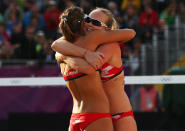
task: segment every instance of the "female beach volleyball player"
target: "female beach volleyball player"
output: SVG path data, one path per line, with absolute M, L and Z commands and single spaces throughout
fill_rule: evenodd
M 103 103 L 102 98 L 106 97 L 104 93 L 102 92 L 98 92 L 102 87 L 100 79 L 97 77 L 100 77 L 98 73 L 97 72 L 87 75 L 80 73 L 77 72 L 77 70 L 72 69 L 67 65 L 63 63 L 61 63 L 61 68 L 65 80 L 69 80 L 66 84 L 71 92 L 74 101 L 73 112 L 72 117 L 71 115 L 70 129 L 75 131 L 74 127 L 78 126 L 79 130 L 81 127 L 83 131 L 84 129 L 89 130 L 113 130 L 111 126 L 110 119 L 104 118 L 102 117 L 109 117 L 106 109 L 105 111 L 104 107 L 110 108 L 106 106 L 109 105 L 104 103 L 105 106 L 101 106 L 104 110 L 104 112 L 101 108 L 100 110 L 99 103 Z M 75 7 L 66 10 L 61 17 L 61 20 L 60 27 L 64 35 L 66 40 L 73 42 L 77 37 L 78 39 L 76 43 L 75 42 L 76 45 L 78 41 L 84 41 L 84 43 L 85 44 L 79 45 L 81 46 L 88 49 L 92 51 L 96 49 L 96 48 L 99 44 L 100 43 L 108 42 L 113 40 L 116 41 L 124 40 L 123 37 L 127 40 L 131 39 L 135 34 L 134 35 L 135 32 L 131 30 L 126 30 L 108 31 L 94 31 L 84 35 L 79 35 L 82 31 L 84 33 L 81 24 L 83 25 L 84 23 L 84 16 L 79 17 L 74 19 L 74 17 L 73 17 L 75 13 L 79 15 L 80 13 L 76 10 L 79 10 L 79 8 Z M 57 51 L 56 46 L 57 43 L 62 41 L 62 39 L 58 39 L 60 40 L 54 42 L 52 46 L 53 47 L 55 51 Z M 74 30 L 73 26 L 76 24 L 72 23 L 76 20 L 77 21 L 78 29 L 79 30 Z M 95 34 L 101 36 L 101 40 L 92 39 Z M 93 122 L 92 120 L 92 116 L 97 117 L 96 114 L 98 114 L 103 114 L 103 116 L 98 118 L 94 118 Z M 130 32 L 129 31 L 134 34 L 126 36 L 125 38 L 125 35 Z M 68 36 L 74 36 L 73 39 L 69 39 Z M 108 127 L 105 126 L 106 122 L 110 124 Z M 79 122 L 76 123 L 75 121 L 78 117 L 79 121 Z M 88 45 L 88 47 L 85 43 L 85 42 L 87 42 L 90 41 Z M 100 21 L 101 26 L 105 26 Z M 66 25 L 64 24 L 68 24 L 67 27 L 68 28 L 66 31 Z M 65 35 L 65 31 L 70 34 Z M 97 95 L 103 97 L 96 98 Z M 78 35 L 74 34 L 78 31 Z M 89 112 L 95 112 L 97 113 L 95 114 Z M 78 94 L 77 91 L 75 94 L 75 90 L 78 90 Z M 79 61 L 83 64 L 85 62 Z M 110 41 L 109 38 L 113 38 Z M 81 125 L 85 125 L 85 127 L 83 126 L 79 126 Z M 90 103 L 94 102 L 93 105 Z M 70 24 L 70 21 L 74 21 L 72 22 Z M 80 119 L 82 119 L 83 120 L 81 122 Z M 89 124 L 84 124 L 84 123 L 88 123 Z M 82 30 L 80 33 L 81 28 Z M 106 38 L 109 37 L 108 39 Z M 100 100 L 98 99 L 101 98 Z M 102 120 L 101 122 L 99 121 Z
M 114 127 L 116 131 L 128 130 L 126 131 L 136 131 L 137 129 L 136 123 L 133 117 L 133 114 L 130 102 L 129 101 L 128 97 L 125 92 L 123 87 L 124 83 L 123 81 L 124 79 L 124 72 L 122 72 L 122 63 L 120 53 L 121 55 L 120 49 L 118 43 L 113 43 L 115 44 L 109 44 L 101 46 L 97 51 L 101 52 L 105 55 L 105 59 L 103 60 L 107 63 L 101 67 L 101 78 L 103 82 L 104 89 L 108 97 L 110 104 L 110 113 L 111 111 Z M 116 29 L 116 22 L 111 13 L 109 10 L 101 8 L 97 8 L 90 13 L 90 17 L 100 21 L 112 29 Z M 84 69 L 84 65 L 81 63 L 76 63 L 79 61 L 75 61 L 69 57 L 66 57 L 65 61 L 69 64 L 74 63 L 71 66 L 78 65 L 78 69 L 82 71 L 84 73 L 87 68 L 86 66 Z M 89 22 L 89 28 L 93 29 L 94 30 L 103 29 L 106 27 L 102 26 L 97 26 L 92 24 L 94 23 Z M 60 59 L 61 55 L 58 55 L 58 59 Z

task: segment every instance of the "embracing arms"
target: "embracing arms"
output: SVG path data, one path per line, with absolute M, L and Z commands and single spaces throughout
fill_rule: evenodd
M 67 64 L 72 68 L 77 70 L 82 73 L 88 74 L 92 73 L 105 63 L 109 61 L 112 57 L 114 53 L 116 53 L 117 50 L 112 50 L 113 48 L 116 49 L 114 48 L 119 48 L 118 44 L 116 43 L 109 43 L 111 44 L 107 44 L 99 47 L 97 51 L 103 53 L 104 55 L 103 63 L 96 68 L 97 67 L 93 68 L 86 60 L 85 62 L 85 59 L 79 57 L 65 56 L 61 54 L 57 53 L 56 53 L 55 57 L 58 63 L 62 62 L 62 61 Z
M 134 37 L 136 33 L 135 32 L 134 30 L 130 29 L 122 29 L 118 30 L 111 30 L 107 31 L 103 30 L 97 30 L 90 32 L 84 37 L 83 41 L 76 41 L 83 44 L 84 43 L 91 47 L 91 48 L 95 50 L 100 44 L 104 44 L 104 43 L 120 41 L 124 42 L 128 41 Z M 99 54 L 98 52 L 94 53 L 90 51 L 73 44 L 67 41 L 66 41 L 63 37 L 58 39 L 52 43 L 51 47 L 53 50 L 62 54 L 65 55 L 75 56 L 85 58 L 89 63 L 95 67 L 95 63 L 101 64 L 102 62 L 102 60 L 103 54 Z
M 87 49 L 83 48 L 71 43 L 64 39 L 64 37 L 62 37 L 56 40 L 52 43 L 51 48 L 55 51 L 66 56 L 74 56 L 83 58 L 93 65 L 94 67 L 95 65 L 95 63 L 100 64 L 102 64 L 102 62 L 104 55 L 102 53 L 98 52 L 93 52 Z
M 115 30 L 96 30 L 91 32 L 86 36 L 84 41 L 88 43 L 89 41 L 95 45 L 96 46 L 101 45 L 99 44 L 104 44 L 108 43 L 121 41 L 122 42 L 126 42 L 130 40 L 135 37 L 136 33 L 133 29 L 119 29 Z
M 67 56 L 68 55 L 80 57 L 83 57 L 81 58 L 85 57 L 85 53 L 86 54 L 88 50 L 75 45 L 71 43 L 64 39 L 64 37 L 62 37 L 56 40 L 52 43 L 51 48 L 55 51 Z
M 118 30 L 111 30 L 107 31 L 103 30 L 97 30 L 90 32 L 85 36 L 83 41 L 76 41 L 78 42 L 83 44 L 83 43 L 91 45 L 95 50 L 98 45 L 107 43 L 120 41 L 125 42 L 126 42 L 132 39 L 136 34 L 134 30 L 130 29 L 120 29 Z M 66 41 L 63 37 L 58 39 L 52 43 L 51 48 L 55 51 L 65 55 L 69 55 L 81 57 L 84 57 L 85 52 L 89 52 L 86 49 L 82 48 L 71 43 L 67 41 Z

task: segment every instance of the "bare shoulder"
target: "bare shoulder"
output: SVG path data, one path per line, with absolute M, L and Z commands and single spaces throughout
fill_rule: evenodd
M 114 42 L 114 47 L 116 51 L 120 51 L 120 45 L 119 44 L 121 43 L 117 42 Z
M 120 51 L 120 47 L 118 42 L 113 42 L 111 43 L 103 45 L 106 46 L 106 45 L 110 47 L 108 48 L 113 51 L 112 52 L 116 53 Z
M 59 38 L 54 41 L 53 40 L 52 46 L 54 46 L 60 43 L 66 42 L 66 41 L 64 37 L 61 37 Z
M 65 38 L 63 37 L 61 37 L 57 39 L 53 42 L 59 42 L 65 40 Z
M 111 51 L 111 53 L 115 53 L 119 51 L 120 49 L 119 44 L 116 42 L 111 42 L 113 43 L 101 44 L 98 48 L 99 52 L 101 50 L 105 50 L 103 51 L 107 50 L 110 54 Z

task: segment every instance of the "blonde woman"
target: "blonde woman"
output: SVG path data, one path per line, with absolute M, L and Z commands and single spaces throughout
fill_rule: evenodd
M 102 82 L 101 82 L 99 74 L 94 74 L 96 69 L 102 64 L 107 61 L 112 60 L 115 64 L 113 68 L 116 70 L 114 77 L 109 78 L 115 81 L 115 79 L 120 79 L 121 82 L 115 85 L 111 85 L 116 87 L 119 91 L 123 91 L 123 77 L 122 66 L 121 61 L 117 61 L 116 58 L 117 56 L 119 59 L 119 47 L 117 43 L 113 43 L 107 44 L 99 48 L 98 51 L 104 53 L 104 60 L 100 54 L 98 58 L 99 63 L 95 64 L 90 59 L 95 59 L 92 57 L 87 58 L 88 52 L 94 51 L 101 44 L 99 43 L 104 43 L 116 41 L 127 41 L 135 36 L 135 32 L 132 30 L 123 30 L 105 31 L 116 21 L 109 21 L 110 25 L 103 21 L 99 20 L 93 19 L 87 16 L 82 19 L 84 20 L 80 19 L 76 22 L 85 21 L 83 26 L 88 27 L 87 31 L 85 27 L 83 33 L 79 31 L 75 25 L 76 29 L 72 26 L 71 20 L 68 13 L 68 16 L 65 15 L 61 16 L 61 22 L 60 27 L 65 37 L 57 40 L 52 44 L 52 49 L 65 55 L 72 55 L 80 57 L 85 57 L 89 63 L 93 64 L 94 70 L 83 58 L 69 57 L 63 57 L 63 61 L 61 64 L 62 73 L 66 70 L 62 64 L 68 65 L 69 68 L 66 76 L 65 73 L 63 73 L 64 79 L 72 81 L 71 80 L 75 81 L 81 79 L 79 84 L 75 82 L 74 86 L 76 85 L 80 89 L 79 94 L 71 95 L 75 98 L 80 95 L 81 101 L 73 99 L 78 105 L 82 105 L 87 109 L 87 110 L 81 110 L 74 105 L 73 108 L 73 112 L 70 124 L 71 125 L 74 123 L 73 118 L 77 118 L 73 114 L 77 112 L 77 117 L 80 118 L 79 113 L 83 113 L 88 112 L 87 117 L 90 113 L 89 112 L 107 113 L 108 109 L 112 114 L 113 112 L 117 113 L 117 111 L 122 113 L 121 107 L 115 110 L 115 109 L 111 107 L 119 104 L 113 103 L 119 99 L 111 98 L 115 93 L 109 95 L 110 92 L 105 90 L 106 94 L 101 93 L 96 89 L 102 89 L 101 91 L 106 88 L 110 88 L 104 82 L 105 87 L 100 86 Z M 104 96 L 109 96 L 108 103 L 115 104 L 108 107 L 106 104 L 107 110 L 103 110 L 98 106 L 101 101 L 100 97 L 96 97 L 97 95 Z M 88 102 L 90 104 L 84 105 L 83 104 L 82 100 L 82 95 L 84 99 L 85 98 L 91 98 L 91 101 L 94 101 L 93 106 Z M 131 117 L 127 118 L 133 120 L 133 115 L 130 107 L 128 107 L 129 113 Z M 89 125 L 87 128 L 93 125 L 98 127 L 98 120 Z M 74 84 L 71 84 L 66 83 L 69 89 L 76 89 L 76 87 L 70 87 Z M 113 53 L 118 52 L 114 58 L 110 55 Z M 82 80 L 83 76 L 85 77 L 90 76 L 87 80 Z M 108 53 L 107 50 L 111 51 L 109 50 L 113 46 L 112 53 Z M 57 56 L 58 61 L 62 61 L 60 56 L 61 55 Z M 116 117 L 118 117 L 118 114 L 113 114 L 117 116 L 112 118 L 116 121 Z M 101 78 L 103 79 L 104 75 L 101 72 Z M 125 97 L 126 94 L 123 94 L 119 97 Z M 69 22 L 67 26 L 65 26 L 65 22 Z M 86 93 L 81 92 L 82 90 L 86 90 Z M 77 34 L 74 38 L 70 36 Z M 71 39 L 66 39 L 69 35 Z M 97 31 L 88 31 L 95 29 Z M 72 90 L 70 94 L 74 94 Z M 81 75 L 77 72 L 82 72 Z M 90 110 L 92 107 L 97 107 Z M 104 127 L 110 129 L 110 124 L 109 127 Z M 68 42 L 75 42 L 73 44 Z M 71 73 L 69 71 L 72 67 Z M 102 130 L 108 130 L 103 128 L 102 128 Z M 96 28 L 92 27 L 96 25 Z M 96 94 L 92 93 L 96 91 Z M 110 62 L 106 64 L 111 64 Z M 127 104 L 126 102 L 122 104 Z M 77 47 L 79 46 L 84 48 Z M 96 79 L 96 81 L 92 80 Z M 81 25 L 77 26 L 80 27 Z M 120 116 L 123 117 L 123 115 Z

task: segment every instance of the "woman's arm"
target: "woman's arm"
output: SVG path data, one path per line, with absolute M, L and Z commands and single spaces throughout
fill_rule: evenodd
M 70 55 L 72 56 L 83 57 L 81 58 L 85 57 L 85 53 L 86 54 L 88 50 L 75 45 L 70 42 L 68 42 L 68 41 L 63 38 L 65 37 L 62 37 L 56 40 L 52 43 L 51 48 L 55 51 L 60 53 L 64 55 Z
M 83 48 L 75 45 L 67 41 L 62 37 L 56 40 L 52 43 L 51 48 L 55 51 L 66 56 L 74 56 L 84 58 L 90 63 L 92 63 L 90 64 L 94 66 L 97 64 L 95 63 L 100 64 L 101 64 L 103 60 L 104 56 L 102 53 L 98 52 L 93 52 Z
M 91 45 L 95 50 L 98 45 L 107 43 L 120 41 L 125 42 L 126 42 L 132 39 L 136 34 L 134 30 L 130 29 L 120 29 L 118 30 L 107 30 L 109 31 L 101 30 L 96 30 L 89 33 L 83 38 L 86 38 L 82 41 L 76 41 L 80 44 L 77 45 L 81 45 L 82 43 L 86 43 L 87 45 Z M 58 39 L 52 43 L 51 48 L 55 51 L 65 55 L 69 55 L 74 56 L 85 58 L 88 55 L 92 55 L 92 52 L 89 51 L 85 49 L 71 43 L 67 41 L 66 41 L 63 37 Z
M 89 41 L 95 45 L 93 46 L 97 46 L 101 44 L 104 44 L 112 42 L 117 42 L 119 41 L 126 42 L 130 40 L 135 37 L 136 33 L 133 29 L 119 29 L 117 30 L 96 30 L 92 32 L 91 32 L 86 36 L 84 41 L 86 42 L 84 43 L 89 43 Z
M 111 30 L 107 31 L 103 30 L 98 30 L 91 32 L 84 37 L 83 41 L 77 41 L 78 43 L 78 45 L 80 45 L 84 43 L 87 45 L 85 46 L 90 48 L 88 49 L 94 50 L 101 44 L 113 42 L 121 41 L 125 42 L 133 38 L 135 35 L 136 34 L 134 30 L 130 29 L 121 29 L 119 30 Z M 67 55 L 83 57 L 92 65 L 95 66 L 97 62 L 98 63 L 102 63 L 102 56 L 99 55 L 99 57 L 93 54 L 92 52 L 88 51 L 85 53 L 84 49 L 73 44 L 65 40 L 63 39 L 65 38 L 61 38 L 57 40 L 51 46 L 53 50 L 62 54 Z M 87 57 L 89 56 L 94 56 L 92 57 Z M 86 54 L 84 55 L 81 54 Z M 89 55 L 90 54 L 92 55 Z M 96 58 L 98 59 L 95 59 Z
M 89 74 L 90 74 L 96 71 L 95 69 L 82 58 L 79 57 L 65 56 L 57 52 L 56 51 L 55 57 L 57 61 L 58 65 L 59 64 L 63 62 L 70 66 L 72 68 L 77 70 L 82 73 Z
M 98 47 L 97 51 L 103 53 L 104 55 L 104 59 L 102 60 L 104 60 L 102 64 L 97 64 L 97 66 L 93 66 L 93 67 L 86 61 L 83 59 L 79 57 L 77 58 L 78 57 L 65 56 L 61 54 L 57 53 L 56 53 L 55 57 L 56 57 L 58 63 L 60 64 L 62 61 L 70 66 L 70 67 L 75 69 L 82 73 L 88 74 L 92 73 L 99 68 L 105 63 L 109 61 L 112 57 L 115 52 L 116 51 L 111 49 L 116 48 L 117 44 L 118 43 L 109 43 L 111 44 L 102 45 L 99 49 Z

